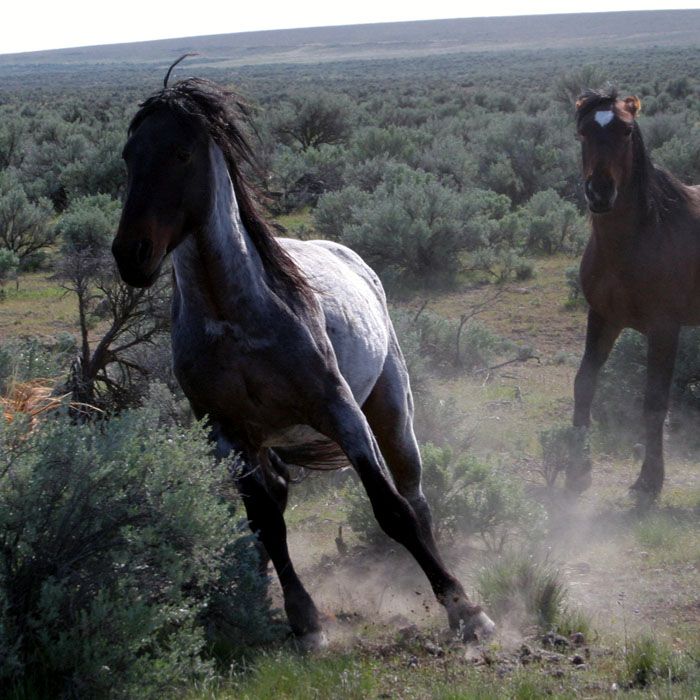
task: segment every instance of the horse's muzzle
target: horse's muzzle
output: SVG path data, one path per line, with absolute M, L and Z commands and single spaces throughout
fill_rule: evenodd
M 615 203 L 617 196 L 617 189 L 614 180 L 610 179 L 595 181 L 591 178 L 587 178 L 585 185 L 585 196 L 590 210 L 594 213 L 606 213 L 611 211 Z
M 150 239 L 143 237 L 130 241 L 121 239 L 118 234 L 112 245 L 112 251 L 122 280 L 128 285 L 141 288 L 150 286 L 154 283 L 158 276 L 162 260 L 154 260 L 154 246 Z

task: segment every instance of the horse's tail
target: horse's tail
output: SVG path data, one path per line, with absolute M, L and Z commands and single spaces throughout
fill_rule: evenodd
M 275 447 L 274 451 L 281 460 L 287 465 L 309 470 L 330 471 L 336 470 L 349 465 L 349 461 L 338 445 L 333 441 L 324 439 L 310 442 L 306 444 L 281 447 Z

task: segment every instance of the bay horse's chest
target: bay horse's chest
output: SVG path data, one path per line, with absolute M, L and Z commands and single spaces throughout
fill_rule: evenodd
M 581 284 L 584 295 L 590 306 L 605 318 L 625 327 L 631 327 L 645 334 L 651 326 L 663 321 L 671 320 L 681 325 L 700 325 L 700 247 L 696 246 L 689 252 L 686 246 L 674 245 L 674 240 L 662 239 L 617 247 L 602 245 L 594 234 L 588 244 L 581 263 Z

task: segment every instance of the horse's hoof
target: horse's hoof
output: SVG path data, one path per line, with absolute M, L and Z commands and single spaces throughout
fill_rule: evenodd
M 565 489 L 570 493 L 577 496 L 581 494 L 590 488 L 592 484 L 592 478 L 590 468 L 589 470 L 577 473 L 567 473 L 565 481 Z
M 327 636 L 323 630 L 319 630 L 294 637 L 295 643 L 301 652 L 309 653 L 318 652 L 327 649 L 329 645 Z
M 493 634 L 496 627 L 495 623 L 490 619 L 483 610 L 475 614 L 467 621 L 462 623 L 460 630 L 462 639 L 464 643 L 482 642 Z
M 638 509 L 649 509 L 656 501 L 660 493 L 661 489 L 651 488 L 647 482 L 640 477 L 629 489 L 629 495 L 634 500 L 635 504 Z

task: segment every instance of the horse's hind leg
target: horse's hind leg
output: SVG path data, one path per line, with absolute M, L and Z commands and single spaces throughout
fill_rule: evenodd
M 460 632 L 465 642 L 490 632 L 494 626 L 492 622 L 480 607 L 471 603 L 459 582 L 449 573 L 436 550 L 432 536 L 428 537 L 424 534 L 425 525 L 421 525 L 414 509 L 396 489 L 386 468 L 378 446 L 365 417 L 353 398 L 347 386 L 341 381 L 336 396 L 329 401 L 313 427 L 337 442 L 344 451 L 358 474 L 369 497 L 375 517 L 382 528 L 390 537 L 407 548 L 427 576 L 437 600 L 445 606 L 451 628 Z
M 663 426 L 668 409 L 670 388 L 677 350 L 679 328 L 672 325 L 668 327 L 661 327 L 651 330 L 648 335 L 647 376 L 647 383 L 644 404 L 644 413 L 646 440 L 645 447 L 645 455 L 640 475 L 631 488 L 644 503 L 656 498 L 661 490 L 664 481 Z
M 434 552 L 438 553 L 434 538 L 432 515 L 421 487 L 422 466 L 420 453 L 413 429 L 413 417 L 414 409 L 407 369 L 397 345 L 393 340 L 383 370 L 370 395 L 362 407 L 399 493 L 408 501 L 416 515 L 424 538 Z

